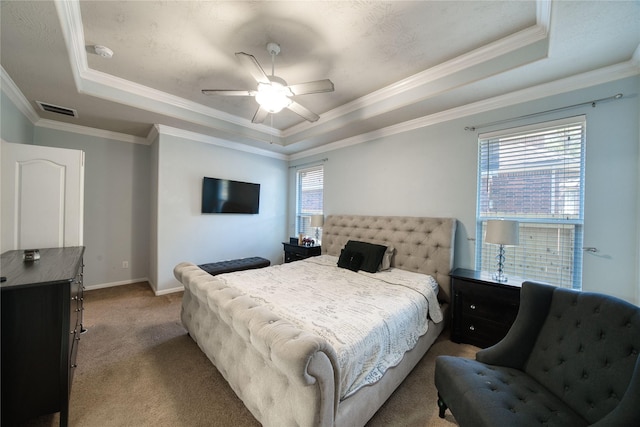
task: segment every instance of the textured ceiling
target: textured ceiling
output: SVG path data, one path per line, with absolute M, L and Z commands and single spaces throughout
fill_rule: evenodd
M 1 62 L 4 71 L 35 110 L 35 100 L 77 109 L 79 118 L 69 118 L 36 110 L 40 118 L 146 138 L 153 124 L 165 125 L 280 153 L 289 154 L 403 124 L 495 97 L 620 64 L 628 64 L 623 73 L 638 73 L 638 46 L 640 42 L 640 2 L 528 1 L 256 1 L 1 1 Z M 266 43 L 278 42 L 282 49 L 275 62 L 275 73 L 291 84 L 327 78 L 335 83 L 335 92 L 298 96 L 296 101 L 322 116 L 312 125 L 287 109 L 258 126 L 249 122 L 258 106 L 252 97 L 203 96 L 201 89 L 255 89 L 255 81 L 233 54 L 240 51 L 254 55 L 269 75 L 272 69 Z M 109 60 L 94 54 L 93 44 L 107 45 L 116 54 Z

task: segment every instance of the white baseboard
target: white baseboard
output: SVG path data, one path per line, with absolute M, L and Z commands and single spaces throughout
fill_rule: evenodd
M 154 290 L 155 295 L 158 296 L 184 291 L 184 286 L 180 286 L 175 288 L 160 290 L 162 291 L 156 291 Z
M 93 285 L 86 285 L 85 288 L 86 291 L 99 289 L 119 286 L 143 282 L 149 282 L 149 279 L 145 277 L 145 278 L 132 279 L 124 281 L 113 282 Z
M 143 282 L 148 282 L 149 286 L 156 296 L 158 296 L 184 291 L 184 286 L 179 286 L 174 288 L 157 291 L 151 283 L 149 279 L 145 277 L 145 278 L 132 279 L 124 281 L 113 282 L 109 283 L 90 285 L 85 286 L 85 290 L 87 291 L 106 288 L 119 286 Z

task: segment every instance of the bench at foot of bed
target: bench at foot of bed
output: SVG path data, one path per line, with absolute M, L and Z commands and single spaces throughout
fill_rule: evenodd
M 252 269 L 262 268 L 270 265 L 270 261 L 267 259 L 259 257 L 248 257 L 250 258 L 237 259 L 217 262 L 204 264 L 197 266 L 214 276 L 220 274 Z

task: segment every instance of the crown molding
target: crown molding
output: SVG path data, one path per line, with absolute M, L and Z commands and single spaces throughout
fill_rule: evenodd
M 289 160 L 289 156 L 271 151 L 258 148 L 243 144 L 234 143 L 223 139 L 205 135 L 195 132 L 185 130 L 165 125 L 157 124 L 153 126 L 155 127 L 149 134 L 146 140 L 151 141 L 163 135 L 168 135 L 222 147 L 238 151 L 246 152 L 276 159 L 283 160 Z
M 127 134 L 102 130 L 100 129 L 40 118 L 38 114 L 31 104 L 10 77 L 3 67 L 0 66 L 1 89 L 11 100 L 18 110 L 26 116 L 34 126 L 81 134 L 114 140 L 125 142 L 140 144 L 147 144 L 146 139 Z
M 433 114 L 341 140 L 290 155 L 290 160 L 295 160 L 335 150 L 381 138 L 407 132 L 445 122 L 519 104 L 590 87 L 609 82 L 640 75 L 640 64 L 633 58 L 629 61 L 532 87 L 487 99 Z
M 35 124 L 40 118 L 30 102 L 25 97 L 18 87 L 11 78 L 4 68 L 0 64 L 0 85 L 1 89 L 11 100 L 18 110 L 30 120 L 32 124 Z
M 80 10 L 80 2 L 76 0 L 54 0 L 66 46 L 69 53 L 70 64 L 78 92 L 126 105 L 133 106 L 197 124 L 222 130 L 245 137 L 251 133 L 254 138 L 265 141 L 269 141 L 275 137 L 279 140 L 273 142 L 279 144 L 282 137 L 281 131 L 261 124 L 252 124 L 250 120 L 244 119 L 155 89 L 91 69 L 88 65 L 82 20 Z
M 542 26 L 536 25 L 529 28 L 430 68 L 322 114 L 320 120 L 312 126 L 315 127 L 336 120 L 356 111 L 365 110 L 365 114 L 358 114 L 359 119 L 366 119 L 395 110 L 414 102 L 420 101 L 487 76 L 475 74 L 482 71 L 470 72 L 474 67 L 478 67 L 490 61 L 516 52 L 541 42 L 545 42 L 544 52 L 531 52 L 535 57 L 520 58 L 520 62 L 530 62 L 536 59 L 541 59 L 548 54 L 548 30 Z M 309 127 L 301 123 L 283 131 L 285 139 L 299 133 L 308 131 Z M 440 85 L 434 84 L 440 81 L 445 82 Z
M 58 15 L 62 33 L 69 55 L 71 69 L 76 87 L 80 92 L 83 85 L 81 73 L 88 69 L 88 65 L 84 43 L 85 41 L 81 17 L 80 2 L 78 1 L 54 0 L 54 4 Z
M 366 109 L 400 94 L 417 90 L 434 82 L 464 71 L 492 60 L 540 42 L 546 42 L 544 56 L 548 55 L 548 41 L 551 16 L 551 0 L 537 0 L 536 7 L 536 25 L 523 30 L 433 67 L 369 94 L 322 114 L 320 120 L 313 125 L 315 127 L 358 110 Z M 310 128 L 303 123 L 284 130 L 284 137 L 288 138 Z M 385 111 L 370 114 L 364 117 L 369 118 L 375 115 L 390 111 L 403 105 L 394 104 L 387 107 Z M 426 99 L 423 94 L 420 99 Z
M 347 125 L 349 114 L 357 111 L 359 118 L 370 118 L 451 89 L 451 83 L 446 83 L 437 88 L 428 88 L 456 73 L 460 74 L 457 84 L 471 83 L 481 77 L 471 78 L 462 76 L 471 68 L 481 66 L 489 60 L 535 46 L 539 48 L 537 55 L 547 54 L 549 34 L 553 5 L 552 0 L 536 0 L 536 25 L 426 70 L 322 114 L 320 120 L 312 124 L 302 123 L 281 131 L 264 125 L 255 125 L 246 120 L 182 98 L 88 68 L 79 0 L 54 0 L 67 47 L 76 86 L 79 92 L 173 117 L 196 124 L 225 131 L 242 139 L 271 143 L 292 149 L 304 139 Z M 459 118 L 583 88 L 639 74 L 640 70 L 640 45 L 627 62 L 481 101 L 329 143 L 323 146 L 288 155 L 279 154 L 240 143 L 229 141 L 163 125 L 157 125 L 143 138 L 74 125 L 54 125 L 40 119 L 32 106 L 2 69 L 3 89 L 19 108 L 34 124 L 134 143 L 150 144 L 161 131 L 167 134 L 247 152 L 292 160 L 384 137 Z
M 344 126 L 343 118 L 350 113 L 361 110 L 366 110 L 358 116 L 365 119 L 389 112 L 401 107 L 486 76 L 487 71 L 482 71 L 479 66 L 491 60 L 518 51 L 548 38 L 548 30 L 541 11 L 551 11 L 547 0 L 538 0 L 536 25 L 422 72 L 353 101 L 323 114 L 318 122 L 311 124 L 304 122 L 283 131 L 263 125 L 256 125 L 245 119 L 142 85 L 90 69 L 88 65 L 79 0 L 54 0 L 67 47 L 76 86 L 79 92 L 127 105 L 148 110 L 182 120 L 220 130 L 243 137 L 249 137 L 262 141 L 269 141 L 284 146 L 296 143 L 294 136 L 303 133 L 324 132 L 328 122 L 332 128 Z M 427 87 L 437 81 L 449 78 L 458 73 L 456 82 L 444 83 L 444 87 L 431 89 Z M 466 72 L 472 67 L 479 67 L 472 73 Z M 526 62 L 540 58 L 528 58 Z
M 57 121 L 46 119 L 40 119 L 35 124 L 35 126 L 49 129 L 62 131 L 79 134 L 116 141 L 145 145 L 150 145 L 146 138 L 139 137 L 127 134 L 109 131 Z

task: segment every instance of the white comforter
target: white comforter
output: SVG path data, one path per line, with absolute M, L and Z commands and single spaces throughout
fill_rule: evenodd
M 428 316 L 436 323 L 442 322 L 442 313 L 436 297 L 437 284 L 431 276 L 394 269 L 372 274 L 361 271 L 357 273 L 337 267 L 337 257 L 323 255 L 300 261 L 266 268 L 219 275 L 214 278 L 241 290 L 270 307 L 274 312 L 302 328 L 312 331 L 329 342 L 336 351 L 340 372 L 340 397 L 345 398 L 364 386 L 378 381 L 387 369 L 398 364 L 406 352 L 414 347 L 419 337 L 428 331 Z

